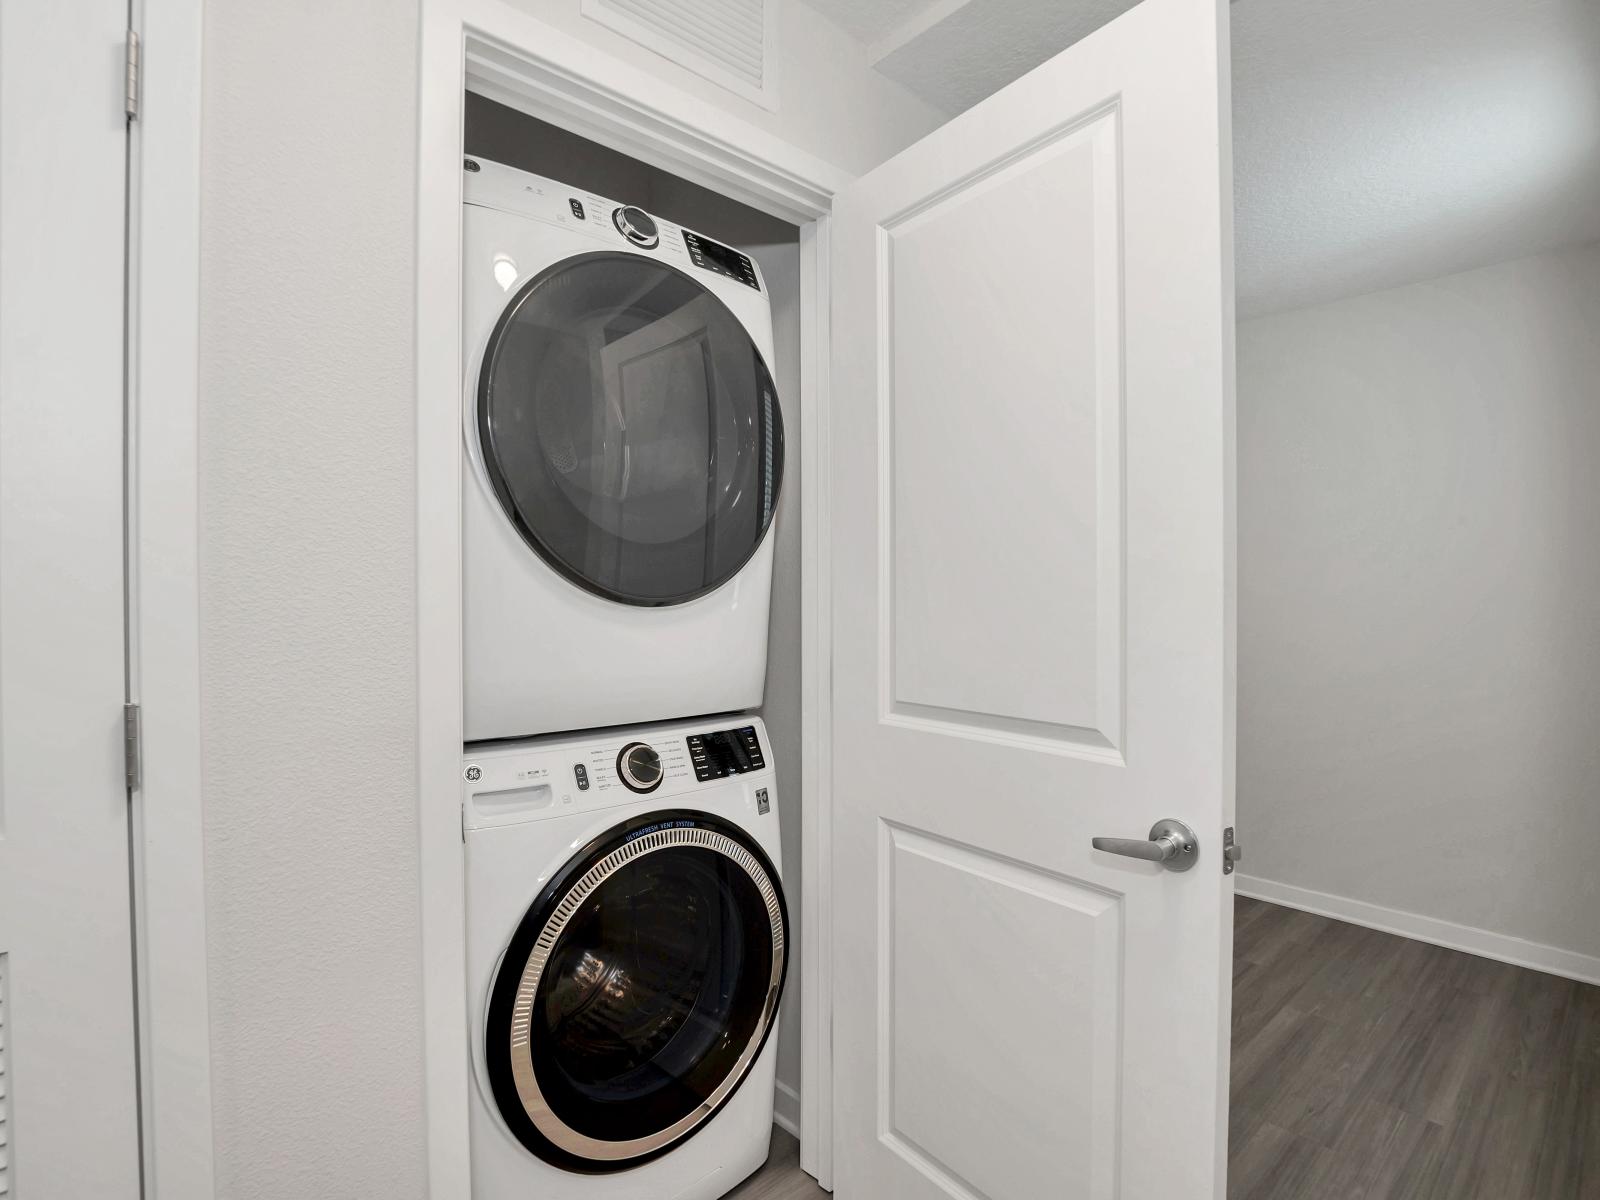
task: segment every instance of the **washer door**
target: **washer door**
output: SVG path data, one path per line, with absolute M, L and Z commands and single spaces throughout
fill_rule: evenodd
M 522 286 L 503 312 L 487 347 L 478 383 L 477 428 L 486 473 L 502 508 L 529 546 L 567 578 L 604 598 L 652 607 L 687 602 L 724 584 L 753 556 L 774 516 L 783 467 L 783 426 L 770 371 L 741 323 L 719 299 L 681 271 L 636 254 L 601 251 L 564 260 Z
M 590 844 L 553 879 L 523 919 L 497 969 L 486 1014 L 484 1049 L 489 1086 L 508 1129 L 531 1151 L 562 1168 L 593 1173 L 633 1168 L 694 1134 L 733 1095 L 761 1051 L 778 1010 L 786 969 L 786 909 L 771 861 L 745 832 L 704 812 L 661 812 L 617 826 Z

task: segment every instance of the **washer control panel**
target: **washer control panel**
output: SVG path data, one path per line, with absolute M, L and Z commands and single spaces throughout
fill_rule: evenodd
M 772 784 L 758 774 L 772 771 L 766 759 L 765 730 L 758 717 L 707 722 L 676 722 L 615 732 L 468 746 L 462 768 L 466 828 L 505 824 L 633 802 L 647 797 L 654 801 L 677 795 L 688 801 L 701 789 L 722 786 L 735 777 L 755 775 L 750 786 L 766 789 Z

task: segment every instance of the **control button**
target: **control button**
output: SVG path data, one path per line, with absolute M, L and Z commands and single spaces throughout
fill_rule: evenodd
M 580 201 L 575 198 L 569 198 L 569 206 L 572 213 L 578 220 L 585 220 L 585 211 Z
M 744 728 L 739 731 L 741 740 L 748 757 L 748 770 L 759 770 L 764 769 L 765 763 L 759 739 L 753 726 Z
M 660 756 L 653 748 L 646 744 L 637 742 L 626 745 L 619 754 L 617 760 L 617 771 L 625 786 L 637 793 L 647 793 L 653 791 L 661 785 L 664 776 Z
M 586 790 L 590 787 L 588 774 L 585 765 L 581 763 L 577 763 L 574 767 L 574 772 L 577 785 L 580 791 Z
M 625 206 L 614 210 L 613 221 L 617 229 L 633 244 L 648 249 L 656 247 L 659 241 L 658 228 L 654 219 L 640 208 L 633 206 Z

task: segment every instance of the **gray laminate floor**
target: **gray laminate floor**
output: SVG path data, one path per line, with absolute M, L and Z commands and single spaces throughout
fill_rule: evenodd
M 1241 897 L 1236 903 L 1229 1200 L 1597 1200 L 1600 1196 L 1600 988 Z
M 799 1143 L 793 1136 L 774 1126 L 769 1159 L 763 1167 L 730 1194 L 728 1200 L 818 1200 L 829 1196 L 798 1166 Z
M 1234 1200 L 1600 1200 L 1600 988 L 1590 986 L 1241 897 L 1236 903 L 1229 1199 Z M 815 1200 L 826 1195 L 798 1166 L 798 1143 L 775 1129 L 771 1160 L 732 1195 L 740 1200 Z

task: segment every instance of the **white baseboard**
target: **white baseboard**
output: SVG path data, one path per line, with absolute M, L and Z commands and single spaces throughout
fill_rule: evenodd
M 1288 884 L 1240 874 L 1235 881 L 1238 894 L 1464 952 L 1592 984 L 1600 984 L 1600 958 L 1511 936 Z
M 774 1106 L 774 1123 L 798 1139 L 800 1135 L 800 1124 L 801 1104 L 798 1090 L 781 1080 L 777 1080 L 775 1085 Z

